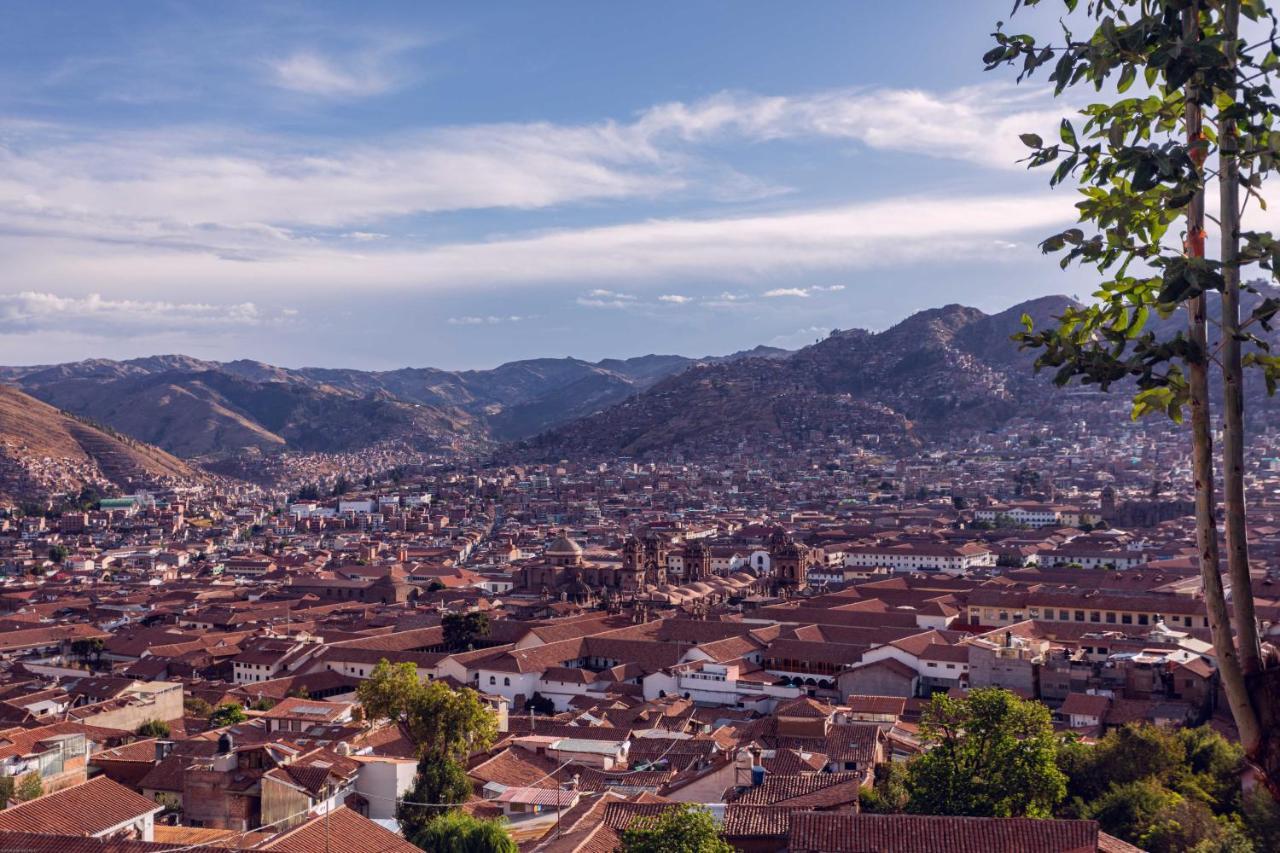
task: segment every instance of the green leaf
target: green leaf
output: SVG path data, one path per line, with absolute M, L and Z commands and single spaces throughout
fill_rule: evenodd
M 1060 127 L 1060 137 L 1064 143 L 1074 148 L 1078 148 L 1077 138 L 1074 130 L 1069 120 L 1063 118 Z
M 1019 137 L 1023 144 L 1030 148 L 1038 149 L 1043 147 L 1043 140 L 1038 134 L 1032 133 L 1022 133 Z

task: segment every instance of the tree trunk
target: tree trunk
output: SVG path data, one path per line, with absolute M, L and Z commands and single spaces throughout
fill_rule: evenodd
M 1262 743 L 1262 733 L 1252 704 L 1234 640 L 1221 573 L 1217 521 L 1208 375 L 1207 316 L 1206 296 L 1201 294 L 1188 302 L 1189 338 L 1196 352 L 1187 361 L 1192 440 L 1192 467 L 1195 490 L 1196 535 L 1206 609 L 1224 691 L 1246 750 L 1255 752 Z M 1202 186 L 1187 206 L 1185 253 L 1191 258 L 1203 258 L 1205 249 L 1204 215 L 1205 193 Z M 1202 141 L 1202 115 L 1194 80 L 1186 88 L 1185 120 L 1188 144 L 1197 147 Z M 1183 13 L 1184 36 L 1189 41 L 1198 40 L 1200 2 L 1193 2 Z M 1192 155 L 1198 167 L 1203 164 L 1203 148 L 1195 148 Z
M 1239 225 L 1238 134 L 1234 121 L 1222 117 L 1219 110 L 1219 172 L 1222 270 L 1224 288 L 1221 300 L 1223 401 L 1223 463 L 1225 518 L 1228 570 L 1231 583 L 1234 625 L 1243 671 L 1251 675 L 1262 670 L 1261 651 L 1249 572 L 1244 477 L 1243 376 L 1240 334 L 1240 270 L 1238 262 Z M 1234 71 L 1240 0 L 1225 0 L 1222 13 L 1222 29 L 1229 63 Z M 1234 103 L 1237 94 L 1234 88 L 1226 93 Z

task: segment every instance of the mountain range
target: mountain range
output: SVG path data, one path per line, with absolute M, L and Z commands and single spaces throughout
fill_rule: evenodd
M 709 452 L 760 442 L 800 446 L 818 436 L 838 436 L 883 447 L 914 446 L 959 428 L 988 428 L 1015 414 L 1060 413 L 1052 382 L 1032 370 L 1033 354 L 1019 351 L 1010 339 L 1026 314 L 1041 328 L 1076 302 L 1064 296 L 1047 296 L 992 314 L 957 304 L 919 312 L 885 331 L 836 330 L 823 340 L 793 352 L 765 347 L 707 359 L 659 354 L 591 362 L 573 358 L 518 360 L 489 370 L 284 368 L 253 361 L 213 362 L 173 354 L 123 361 L 94 360 L 34 367 L 0 367 L 0 382 L 73 415 L 178 457 L 202 462 L 239 456 L 244 450 L 341 452 L 391 444 L 445 454 L 483 454 L 502 449 L 502 456 L 545 458 Z M 1178 316 L 1154 321 L 1160 336 L 1173 333 Z M 0 420 L 0 441 L 7 441 L 7 420 Z
M 448 371 L 431 368 L 409 368 L 387 371 L 317 368 L 290 369 L 248 360 L 217 363 L 174 354 L 121 361 L 97 359 L 64 364 L 24 367 L 0 367 L 0 380 L 63 410 L 92 420 L 182 457 L 196 459 L 237 453 L 246 449 L 342 452 L 394 441 L 422 450 L 464 453 L 531 436 L 556 425 L 606 408 L 693 364 L 730 362 L 746 358 L 769 360 L 790 355 L 782 349 L 759 347 L 742 353 L 703 359 L 658 355 L 590 362 L 571 358 L 516 361 L 488 370 Z

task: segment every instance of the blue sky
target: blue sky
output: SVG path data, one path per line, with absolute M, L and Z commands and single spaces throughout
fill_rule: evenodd
M 1046 292 L 1086 293 L 1089 281 L 1039 256 L 1035 241 L 1071 218 L 1071 194 L 1016 166 L 1021 130 L 1051 130 L 1068 108 L 1047 98 L 1042 81 L 1018 89 L 1006 73 L 983 74 L 979 58 L 1010 0 L 916 0 L 912 2 L 713 2 L 458 4 L 25 3 L 8 8 L 0 42 L 0 363 L 32 363 L 179 352 L 210 359 L 253 358 L 287 365 L 484 367 L 515 358 L 570 355 L 591 358 L 661 352 L 717 354 L 765 343 L 796 348 L 837 327 L 883 328 L 915 310 L 956 301 L 993 311 Z

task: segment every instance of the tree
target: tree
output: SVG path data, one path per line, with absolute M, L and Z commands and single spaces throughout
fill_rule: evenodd
M 1047 708 L 1038 702 L 1023 700 L 1005 689 L 987 688 L 973 690 L 962 700 L 935 693 L 925 710 L 920 727 L 921 740 L 931 748 L 909 764 L 906 785 L 909 795 L 907 811 L 929 814 L 1010 817 L 1049 817 L 1066 792 L 1065 777 L 1056 765 L 1058 743 Z
M 464 766 L 452 756 L 428 752 L 420 758 L 413 786 L 398 805 L 397 816 L 405 837 L 411 839 L 419 837 L 429 825 L 453 812 L 455 807 L 466 802 L 471 794 L 472 788 Z
M 241 705 L 233 702 L 219 704 L 210 714 L 209 721 L 211 727 L 218 728 L 237 724 L 246 721 L 248 717 Z
M 414 834 L 405 833 L 408 840 L 420 849 L 444 853 L 517 853 L 518 848 L 504 824 L 498 821 L 481 819 L 454 810 L 427 824 Z
M 188 696 L 183 699 L 184 712 L 191 716 L 208 718 L 213 712 L 212 706 L 206 701 L 198 697 Z
M 1042 45 L 1030 34 L 994 33 L 996 45 L 983 56 L 987 68 L 1020 64 L 1020 80 L 1051 63 L 1055 95 L 1080 84 L 1115 88 L 1116 100 L 1086 106 L 1080 128 L 1063 118 L 1057 143 L 1030 132 L 1022 135 L 1032 168 L 1056 163 L 1051 186 L 1073 177 L 1081 184 L 1080 226 L 1066 229 L 1040 244 L 1046 253 L 1063 253 L 1062 266 L 1078 263 L 1095 267 L 1104 279 L 1090 304 L 1066 310 L 1055 326 L 1038 332 L 1027 317 L 1018 341 L 1038 351 L 1037 368 L 1053 368 L 1059 385 L 1077 379 L 1106 389 L 1123 379 L 1134 384 L 1132 417 L 1164 412 L 1179 423 L 1190 409 L 1189 441 L 1196 498 L 1196 536 L 1207 612 L 1224 691 L 1248 758 L 1259 766 L 1273 795 L 1280 795 L 1280 667 L 1264 668 L 1249 574 L 1244 505 L 1244 367 L 1259 367 L 1270 393 L 1280 380 L 1280 358 L 1249 326 L 1270 333 L 1280 300 L 1242 282 L 1242 269 L 1255 265 L 1271 278 L 1280 273 L 1280 242 L 1272 234 L 1243 227 L 1248 202 L 1266 207 L 1258 191 L 1265 177 L 1280 168 L 1271 128 L 1279 110 L 1270 85 L 1280 47 L 1267 38 L 1250 47 L 1239 36 L 1239 17 L 1275 20 L 1264 0 L 1108 0 L 1088 3 L 1087 16 L 1097 29 L 1080 39 L 1063 23 L 1061 43 Z M 1219 549 L 1209 373 L 1215 364 L 1221 373 L 1222 456 L 1227 566 L 1233 591 L 1228 609 Z M 1217 223 L 1221 242 L 1216 260 L 1206 255 L 1206 175 L 1218 177 Z M 1209 347 L 1209 292 L 1217 292 L 1221 341 Z M 1179 310 L 1186 317 L 1185 331 L 1150 323 L 1154 315 L 1166 321 Z M 1149 94 L 1121 98 L 1141 73 Z M 1169 227 L 1184 219 L 1182 240 L 1170 239 Z M 1241 296 L 1248 293 L 1254 305 L 1242 321 Z M 1069 12 L 1079 0 L 1063 0 Z
M 15 794 L 16 799 L 23 802 L 33 800 L 43 795 L 44 791 L 42 782 L 38 773 L 33 771 L 23 776 L 18 782 Z
M 61 544 L 57 544 L 50 547 L 48 556 L 51 561 L 56 564 L 61 565 L 71 552 L 67 546 Z
M 0 809 L 7 808 L 9 804 L 15 797 L 15 779 L 11 776 L 0 776 Z
M 450 613 L 443 616 L 444 641 L 450 651 L 463 651 L 473 648 L 476 639 L 489 635 L 489 616 L 477 610 L 463 614 Z
M 422 755 L 428 753 L 462 759 L 473 751 L 487 748 L 496 736 L 496 721 L 494 715 L 476 691 L 466 688 L 456 691 L 439 681 L 423 684 L 418 678 L 414 665 L 410 661 L 395 665 L 383 658 L 375 667 L 370 677 L 358 687 L 357 692 L 366 715 L 371 719 L 402 720 Z
M 407 714 L 410 705 L 421 686 L 416 667 L 412 662 L 402 662 L 394 665 L 384 658 L 373 669 L 369 677 L 358 685 L 357 694 L 366 716 L 370 721 L 380 719 L 399 720 Z
M 72 656 L 88 666 L 92 660 L 93 665 L 100 663 L 102 653 L 105 648 L 105 641 L 101 638 L 75 639 L 71 644 L 70 648 Z
M 713 817 L 706 809 L 688 804 L 683 804 L 678 807 L 666 810 L 659 815 L 639 817 L 621 833 L 620 853 L 731 853 L 735 849 L 721 838 Z
M 860 807 L 863 812 L 883 814 L 901 813 L 906 809 L 910 796 L 907 786 L 907 769 L 904 763 L 897 761 L 889 761 L 876 765 L 874 772 L 874 782 L 872 787 L 860 789 Z
M 163 721 L 153 719 L 146 721 L 139 725 L 135 731 L 136 735 L 143 738 L 166 738 L 170 737 L 171 733 L 170 727 Z

